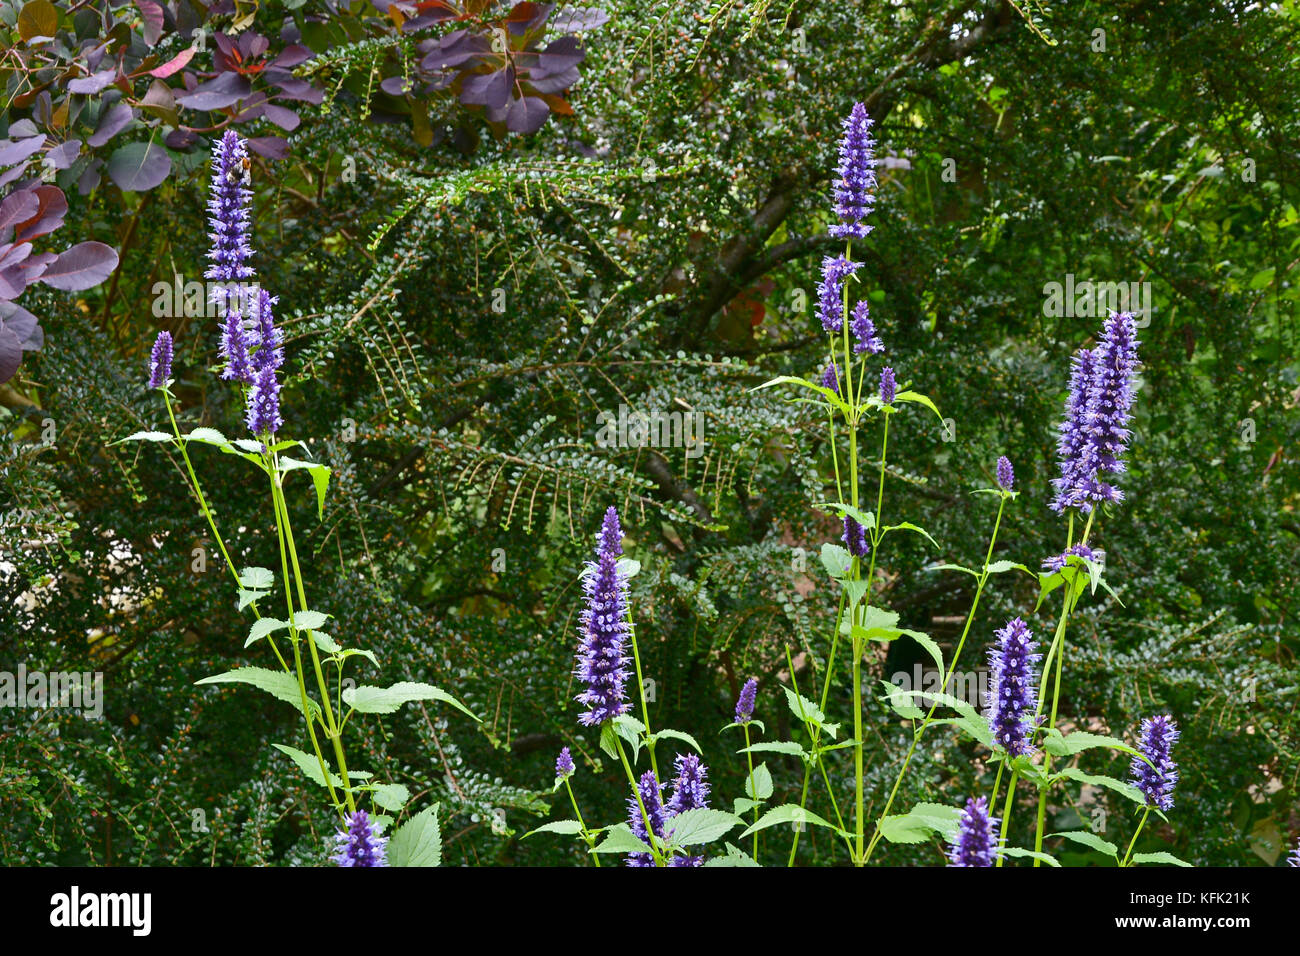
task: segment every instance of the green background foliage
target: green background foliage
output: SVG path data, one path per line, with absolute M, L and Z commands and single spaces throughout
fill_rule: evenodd
M 1125 501 L 1099 524 L 1115 600 L 1086 600 L 1072 625 L 1063 710 L 1079 728 L 1130 738 L 1140 717 L 1168 708 L 1182 724 L 1178 807 L 1141 842 L 1199 864 L 1272 865 L 1297 836 L 1297 375 L 1300 95 L 1297 4 L 1104 2 L 621 3 L 590 33 L 572 110 L 529 136 L 499 136 L 452 101 L 435 106 L 431 124 L 476 128 L 474 146 L 370 115 L 366 69 L 341 78 L 329 108 L 304 106 L 285 160 L 254 162 L 256 264 L 289 339 L 284 429 L 334 469 L 323 521 L 306 479 L 289 482 L 310 592 L 336 632 L 381 654 L 385 679 L 429 681 L 457 695 L 484 723 L 423 704 L 359 724 L 359 760 L 440 807 L 446 864 L 581 863 L 574 840 L 522 834 L 568 807 L 550 792 L 556 751 L 572 747 L 585 817 L 610 823 L 626 813 L 621 772 L 577 724 L 572 667 L 580 600 L 577 576 L 606 506 L 618 505 L 640 571 L 631 590 L 655 725 L 689 731 L 702 742 L 718 799 L 741 793 L 744 759 L 727 724 L 741 682 L 756 675 L 768 741 L 795 734 L 782 693 L 788 647 L 806 694 L 827 653 L 836 597 L 815 556 L 838 523 L 813 509 L 833 484 L 821 410 L 750 389 L 775 374 L 814 375 L 826 359 L 813 307 L 841 118 L 860 99 L 878 122 L 880 194 L 872 235 L 854 249 L 898 378 L 933 396 L 955 434 L 914 405 L 891 426 L 891 520 L 914 520 L 936 538 L 893 539 L 876 598 L 952 652 L 971 593 L 969 578 L 924 570 L 937 561 L 979 565 L 997 502 L 968 492 L 990 484 L 997 455 L 1011 456 L 1023 495 L 1008 507 L 996 556 L 1034 566 L 1064 546 L 1064 527 L 1046 506 L 1070 355 L 1100 327 L 1100 317 L 1045 315 L 1045 284 L 1075 278 L 1152 283 Z M 173 155 L 173 177 L 145 194 L 106 184 L 72 202 L 62 239 L 98 239 L 120 251 L 121 267 L 104 286 L 76 296 L 33 287 L 48 342 L 0 392 L 1 669 L 103 671 L 105 718 L 0 709 L 0 862 L 81 864 L 321 863 L 332 823 L 275 742 L 294 739 L 294 713 L 262 695 L 193 685 L 200 677 L 259 660 L 217 560 L 195 574 L 193 548 L 212 549 L 171 450 L 107 441 L 162 422 L 143 370 L 157 329 L 173 332 L 183 421 L 239 433 L 240 397 L 215 378 L 216 320 L 154 313 L 155 283 L 203 274 L 206 167 L 199 153 Z M 199 451 L 197 467 L 240 563 L 273 567 L 274 524 L 240 461 Z M 898 803 L 955 802 L 992 785 L 983 750 L 944 729 L 929 735 Z M 620 408 L 701 413 L 704 449 L 600 447 L 596 415 Z M 979 668 L 995 627 L 1034 608 L 1031 579 L 1001 574 L 990 582 L 961 667 Z M 910 727 L 877 702 L 868 713 L 868 787 L 877 813 L 909 739 Z M 1048 832 L 1086 828 L 1101 805 L 1115 834 L 1132 832 L 1122 800 L 1076 789 L 1054 798 Z M 902 642 L 871 662 L 873 680 L 930 660 Z M 778 803 L 799 799 L 797 762 L 769 754 Z M 815 829 L 801 841 L 801 863 L 844 862 L 834 841 Z M 942 863 L 934 842 L 883 848 L 883 863 Z M 295 4 L 264 3 L 255 23 L 270 35 Z M 1089 752 L 1082 767 L 1124 777 L 1126 760 Z M 851 757 L 840 755 L 830 778 L 841 795 L 851 789 Z M 1084 847 L 1051 841 L 1065 862 L 1098 862 Z M 832 691 L 830 719 L 847 715 L 847 688 Z M 1048 606 L 1029 623 L 1045 639 L 1052 627 Z M 824 791 L 808 807 L 829 817 Z

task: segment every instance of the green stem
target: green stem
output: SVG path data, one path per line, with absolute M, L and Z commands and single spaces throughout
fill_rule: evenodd
M 1019 775 L 1017 771 L 1013 771 L 1009 785 L 1001 823 L 996 866 L 1000 868 L 1003 864 L 1002 852 L 1006 845 L 1009 822 L 1013 805 L 1013 799 Z
M 579 822 L 582 835 L 589 848 L 594 847 L 595 843 L 595 839 L 589 832 L 585 825 L 585 822 L 579 809 L 575 796 L 569 783 L 568 777 L 564 777 L 564 784 L 569 797 L 578 822 Z M 589 854 L 592 858 L 597 868 L 601 867 L 599 854 Z
M 648 706 L 645 693 L 635 625 L 631 623 L 629 611 L 628 629 L 634 658 L 637 683 L 643 717 L 644 735 L 652 769 L 657 781 L 659 777 L 655 753 L 654 742 L 650 738 L 650 725 L 648 713 Z
M 748 766 L 750 795 L 757 805 L 753 808 L 755 825 L 759 818 L 757 790 L 754 778 L 754 770 L 752 752 L 750 751 L 751 743 L 748 722 L 743 725 L 746 747 L 746 754 Z M 753 836 L 753 858 L 757 863 L 758 855 L 758 849 L 759 831 L 756 830 Z
M 647 836 L 647 843 L 651 850 L 656 866 L 663 867 L 665 863 L 659 850 L 655 845 L 655 833 L 642 798 L 638 784 L 623 748 L 622 741 L 615 732 L 613 737 L 621 762 L 632 788 L 633 794 L 641 813 Z
M 994 529 L 989 541 L 983 566 L 977 584 L 977 589 L 961 635 L 944 678 L 940 693 L 946 694 L 977 611 L 981 595 L 989 576 L 988 569 L 999 531 L 1005 505 L 1008 496 L 1005 492 L 1001 495 Z M 913 739 L 878 822 L 866 854 L 868 859 L 881 838 L 880 824 L 889 812 L 920 741 L 931 723 L 940 702 L 939 698 L 935 698 L 920 727 L 915 730 Z
M 1151 808 L 1150 806 L 1145 806 L 1143 815 L 1126 851 L 1123 861 L 1120 864 L 1121 868 L 1129 866 L 1132 857 L 1132 853 L 1138 838 L 1148 818 Z
M 326 763 L 316 734 L 315 725 L 305 685 L 299 636 L 297 630 L 291 626 L 290 637 L 294 659 L 294 672 L 300 693 L 301 704 L 313 750 L 317 758 L 320 770 L 334 807 L 339 809 L 341 805 L 331 779 L 331 773 Z M 285 583 L 285 596 L 290 622 L 293 618 L 293 603 L 289 583 L 289 569 L 282 518 L 278 504 L 275 475 L 272 470 L 269 474 L 273 490 L 273 498 L 283 579 Z
M 226 564 L 238 588 L 242 588 L 240 577 L 216 524 L 187 451 L 187 444 L 181 437 L 168 390 L 161 389 L 171 425 L 185 464 L 191 491 L 193 492 Z M 268 639 L 277 658 L 286 672 L 290 670 L 272 635 L 268 635 Z M 256 618 L 260 619 L 260 613 L 255 600 L 250 605 Z

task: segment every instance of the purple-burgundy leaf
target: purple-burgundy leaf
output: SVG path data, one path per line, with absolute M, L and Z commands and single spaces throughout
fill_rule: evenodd
M 93 148 L 101 147 L 115 135 L 123 130 L 134 119 L 134 112 L 128 104 L 122 101 L 117 101 L 105 109 L 100 116 L 94 132 L 87 139 L 87 144 Z
M 225 72 L 213 79 L 199 85 L 192 91 L 176 98 L 178 104 L 189 109 L 204 111 L 223 109 L 250 95 L 252 87 L 245 78 L 234 72 Z
M 52 287 L 65 291 L 80 291 L 94 287 L 104 281 L 118 265 L 118 253 L 106 244 L 96 241 L 88 241 L 80 243 L 61 253 L 55 261 L 47 267 L 39 280 Z
M 0 167 L 15 165 L 26 159 L 42 148 L 47 137 L 43 134 L 16 141 L 7 140 L 0 140 Z
M 535 132 L 545 124 L 549 115 L 549 108 L 545 101 L 537 97 L 526 96 L 517 98 L 510 103 L 506 117 L 507 128 L 514 132 L 528 134 Z
M 95 95 L 113 83 L 117 76 L 116 67 L 74 79 L 68 82 L 67 89 L 71 93 L 87 95 Z
M 22 359 L 22 345 L 17 335 L 6 327 L 0 327 L 0 384 L 9 381 L 16 374 Z
M 107 171 L 110 178 L 124 191 L 142 192 L 153 188 L 164 181 L 171 169 L 171 159 L 163 148 L 151 142 L 135 142 L 120 147 L 108 158 Z

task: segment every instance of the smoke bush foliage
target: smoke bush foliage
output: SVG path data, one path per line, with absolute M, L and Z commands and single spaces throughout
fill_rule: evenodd
M 180 4 L 165 3 L 160 54 L 137 42 L 115 63 L 133 77 L 120 139 L 91 142 L 107 99 L 66 89 L 80 41 L 48 45 L 15 18 L 6 84 L 58 62 L 49 98 L 14 101 L 49 151 L 80 138 L 82 168 L 50 171 L 69 204 L 58 240 L 110 246 L 119 267 L 88 291 L 27 284 L 20 301 L 45 332 L 0 393 L 0 670 L 103 672 L 104 719 L 61 708 L 0 707 L 0 859 L 7 863 L 318 864 L 401 854 L 400 828 L 437 805 L 443 863 L 794 864 L 996 862 L 1281 865 L 1296 839 L 1297 388 L 1294 253 L 1297 208 L 1295 11 L 1218 5 L 1122 6 L 1100 21 L 1091 5 L 1058 4 L 1033 27 L 1007 2 L 915 5 L 610 3 L 555 7 L 541 32 L 519 32 L 520 57 L 576 35 L 583 57 L 563 45 L 529 83 L 557 85 L 540 128 L 526 104 L 500 114 L 487 61 L 442 70 L 429 58 L 461 22 L 489 36 L 512 4 L 455 4 L 467 18 L 402 27 L 376 7 L 263 2 L 253 15 L 216 3 L 204 24 L 275 59 L 300 40 L 316 56 L 251 84 L 250 97 L 309 85 L 288 116 L 237 99 L 211 110 L 146 102 L 147 73 L 184 48 Z M 223 378 L 222 323 L 184 283 L 204 281 L 207 158 L 216 126 L 271 145 L 250 155 L 255 262 L 283 338 L 278 414 L 330 480 L 323 506 L 300 474 L 283 497 L 306 592 L 339 646 L 372 650 L 384 682 L 442 686 L 482 720 L 420 701 L 346 725 L 347 763 L 375 774 L 356 785 L 420 795 L 387 826 L 349 816 L 277 743 L 316 759 L 301 711 L 256 689 L 195 687 L 206 676 L 277 664 L 264 639 L 245 649 L 251 626 L 175 442 L 111 444 L 122 435 L 171 427 L 148 370 L 159 331 L 172 336 L 170 391 L 180 430 L 246 435 L 244 386 Z M 1078 290 L 1085 281 L 1150 284 L 1152 311 L 1136 330 L 1141 367 L 1121 474 L 1107 467 L 1057 514 L 1058 441 L 1075 353 L 1100 347 L 1109 311 Z M 628 663 L 627 712 L 588 728 L 576 668 L 586 565 L 609 507 L 620 517 Z M 191 444 L 194 469 L 236 567 L 279 568 L 276 517 L 244 457 Z M 999 751 L 982 704 L 965 696 L 1016 617 L 1031 631 L 1042 661 L 1012 650 L 1016 688 L 1037 677 L 1022 755 Z M 145 189 L 81 173 L 130 145 L 166 171 Z M 875 166 L 842 176 L 843 121 L 858 105 Z M 834 341 L 821 314 L 821 262 L 841 255 L 858 265 L 840 284 Z M 1178 766 L 1171 808 L 1148 802 L 1141 757 Z M 239 72 L 212 41 L 185 64 L 198 84 Z M 1168 714 L 1178 741 L 1153 755 L 1142 723 Z M 668 416 L 670 442 L 636 425 L 635 413 Z M 850 418 L 859 417 L 858 483 L 849 484 Z M 95 34 L 56 5 L 56 33 Z M 1125 499 L 1091 506 L 1105 483 Z

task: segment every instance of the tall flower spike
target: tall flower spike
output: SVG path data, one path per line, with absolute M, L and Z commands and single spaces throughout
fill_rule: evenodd
M 823 278 L 819 287 L 817 312 L 822 325 L 827 332 L 838 333 L 843 329 L 844 312 L 843 293 L 843 283 L 859 269 L 862 264 L 848 259 L 842 255 L 831 257 L 824 257 L 822 265 Z
M 1107 481 L 1107 477 L 1120 475 L 1126 470 L 1123 458 L 1131 433 L 1128 427 L 1131 417 L 1134 379 L 1140 366 L 1137 354 L 1136 324 L 1132 313 L 1118 313 L 1110 316 L 1106 321 L 1097 347 L 1087 391 L 1087 428 L 1080 461 L 1080 509 L 1086 512 L 1097 503 L 1122 501 L 1124 493 Z
M 1065 417 L 1058 427 L 1058 460 L 1060 476 L 1052 481 L 1056 494 L 1050 506 L 1053 511 L 1060 513 L 1081 502 L 1081 462 L 1086 436 L 1088 408 L 1088 392 L 1095 356 L 1092 350 L 1082 350 L 1073 356 L 1069 396 L 1065 402 Z
M 168 331 L 160 331 L 152 348 L 150 363 L 150 371 L 149 388 L 154 389 L 163 387 L 170 378 L 173 355 L 173 339 Z
M 989 817 L 986 797 L 969 798 L 959 820 L 958 832 L 955 839 L 950 845 L 949 859 L 951 867 L 994 867 L 996 860 L 996 854 L 994 833 L 999 819 Z
M 250 431 L 257 436 L 273 436 L 283 423 L 280 413 L 279 397 L 280 387 L 274 368 L 268 366 L 257 372 L 247 396 L 246 423 Z
M 1029 738 L 1034 727 L 1033 716 L 1037 706 L 1037 678 L 1035 665 L 1041 660 L 1033 634 L 1022 619 L 1014 618 L 996 632 L 997 642 L 989 651 L 991 697 L 986 714 L 994 740 L 1013 757 L 1032 752 Z
M 735 709 L 735 723 L 743 725 L 751 722 L 756 703 L 757 678 L 749 678 L 742 687 L 738 697 Z
M 227 364 L 220 376 L 226 380 L 241 382 L 246 385 L 252 385 L 254 381 L 254 374 L 249 355 L 248 336 L 244 327 L 243 318 L 238 310 L 227 311 L 222 333 L 221 350 Z
M 263 289 L 259 289 L 254 300 L 253 313 L 257 330 L 257 349 L 253 356 L 253 366 L 259 370 L 269 366 L 274 369 L 280 368 L 284 360 L 284 350 L 282 346 L 282 336 L 274 321 L 273 308 L 278 301 L 278 296 L 272 296 Z
M 1147 805 L 1166 811 L 1173 807 L 1173 793 L 1179 777 L 1176 761 L 1172 758 L 1172 749 L 1179 737 L 1179 731 L 1172 716 L 1165 714 L 1142 720 L 1138 750 L 1151 764 L 1138 757 L 1134 757 L 1131 764 L 1131 773 L 1135 786 L 1145 795 Z
M 211 246 L 208 255 L 210 264 L 204 276 L 221 284 L 213 293 L 213 299 L 223 310 L 231 305 L 236 291 L 232 288 L 252 278 L 256 273 L 246 262 L 252 253 L 250 242 L 251 229 L 250 224 L 251 178 L 249 160 L 245 142 L 232 130 L 227 130 L 214 148 L 211 184 L 208 204 Z
M 887 366 L 882 369 L 880 376 L 880 399 L 884 405 L 892 405 L 896 397 L 896 382 L 893 368 Z
M 575 769 L 575 765 L 569 749 L 566 745 L 560 752 L 556 761 L 556 774 L 557 778 L 566 779 L 574 773 Z
M 875 143 L 870 131 L 873 123 L 862 103 L 856 103 L 843 123 L 844 133 L 839 150 L 839 174 L 835 184 L 835 211 L 841 223 L 830 226 L 830 234 L 839 238 L 863 238 L 874 228 L 862 222 L 873 210 L 875 200 L 874 191 L 877 185 L 875 170 L 877 161 L 874 155 Z
M 872 354 L 880 354 L 885 350 L 881 339 L 877 334 L 874 324 L 869 317 L 869 306 L 867 300 L 860 300 L 853 309 L 850 329 L 855 339 L 854 350 L 855 354 L 867 353 Z
M 651 843 L 646 831 L 645 820 L 647 816 L 656 836 L 663 838 L 666 817 L 659 783 L 652 770 L 647 770 L 640 779 L 637 790 L 640 795 L 640 804 L 635 796 L 628 800 L 630 828 L 635 835 L 647 843 Z M 652 855 L 645 853 L 633 853 L 627 855 L 626 864 L 630 867 L 651 867 L 655 864 Z M 645 808 L 645 817 L 642 814 L 641 803 Z
M 1288 866 L 1293 867 L 1300 867 L 1300 844 L 1299 842 L 1287 859 Z
M 1015 478 L 1012 464 L 1006 456 L 1001 456 L 997 461 L 996 469 L 997 473 L 997 480 L 999 487 L 1006 491 L 1012 490 Z
M 852 556 L 859 558 L 867 558 L 870 554 L 870 548 L 865 527 L 848 514 L 843 517 L 843 533 L 841 539 Z
M 674 759 L 676 775 L 672 783 L 673 791 L 667 808 L 671 818 L 687 810 L 707 808 L 710 789 L 707 779 L 707 769 L 698 756 L 693 754 L 679 755 Z M 668 862 L 671 867 L 697 867 L 703 865 L 704 855 L 676 855 Z M 671 837 L 671 824 L 669 822 L 667 835 Z
M 347 815 L 348 827 L 336 835 L 337 850 L 332 859 L 337 865 L 345 867 L 386 867 L 386 839 L 375 833 L 373 825 L 365 811 L 361 810 Z
M 588 708 L 579 716 L 579 722 L 586 726 L 596 726 L 628 711 L 625 687 L 629 674 L 625 647 L 628 634 L 626 581 L 619 573 L 617 564 L 622 551 L 622 534 L 616 509 L 611 506 L 606 512 L 598 541 L 596 560 L 587 566 L 583 578 L 586 605 L 581 618 L 581 637 L 574 674 L 587 687 L 576 699 Z

